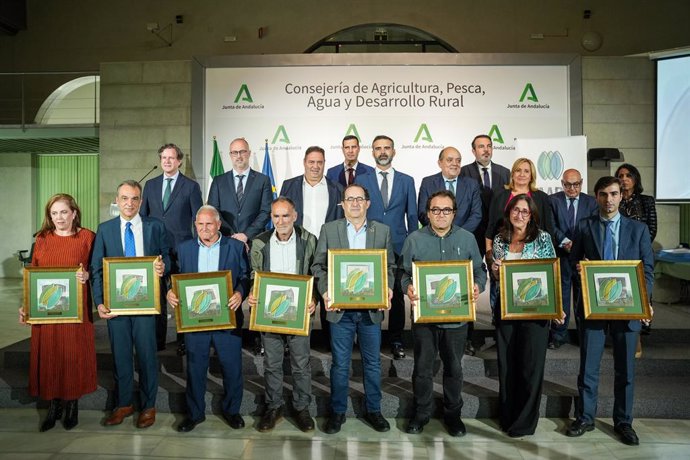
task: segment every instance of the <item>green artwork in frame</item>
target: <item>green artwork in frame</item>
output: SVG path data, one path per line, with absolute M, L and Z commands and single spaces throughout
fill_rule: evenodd
M 514 260 L 503 260 L 501 265 L 500 276 L 501 317 L 506 320 L 515 319 L 557 319 L 562 317 L 562 302 L 560 268 L 559 260 L 555 258 L 550 259 Z
M 332 308 L 341 309 L 355 308 L 384 309 L 389 309 L 387 267 L 387 255 L 385 250 L 381 249 L 362 250 L 344 249 L 329 249 L 328 292 Z
M 252 309 L 250 319 L 250 330 L 282 334 L 291 334 L 305 336 L 309 335 L 310 323 L 309 305 L 313 299 L 313 276 L 262 272 L 255 272 L 253 294 L 257 301 L 257 306 Z
M 103 259 L 104 305 L 110 309 L 111 313 L 121 315 L 160 314 L 160 280 L 154 270 L 154 263 L 158 257 L 109 257 Z
M 581 269 L 580 276 L 583 288 L 583 302 L 585 319 L 617 320 L 652 319 L 642 261 L 636 260 L 614 260 L 612 261 L 580 261 Z
M 416 294 L 419 298 L 413 309 L 413 322 L 418 323 L 441 323 L 474 321 L 476 312 L 476 299 L 471 298 L 474 286 L 472 264 L 470 260 L 464 261 L 440 261 L 412 262 L 413 282 Z
M 83 292 L 80 284 L 75 276 L 81 267 L 25 267 L 24 272 L 24 299 L 23 306 L 26 322 L 31 324 L 83 323 Z
M 232 277 L 231 271 L 217 271 L 213 272 L 177 274 L 171 276 L 174 291 L 179 301 L 179 305 L 175 310 L 176 324 L 178 333 L 229 329 L 236 328 L 236 313 L 228 307 L 228 301 L 233 294 Z

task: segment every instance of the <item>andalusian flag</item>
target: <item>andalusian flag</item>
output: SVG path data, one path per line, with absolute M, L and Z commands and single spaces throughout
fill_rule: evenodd
M 273 199 L 277 199 L 276 185 L 270 158 L 267 139 L 265 141 L 265 154 L 262 171 L 263 174 L 269 177 L 271 185 Z M 267 230 L 273 229 L 273 225 L 271 219 L 266 226 Z
M 213 138 L 213 155 L 212 162 L 210 170 L 210 177 L 214 178 L 225 173 L 222 161 L 220 152 L 217 143 L 215 135 Z

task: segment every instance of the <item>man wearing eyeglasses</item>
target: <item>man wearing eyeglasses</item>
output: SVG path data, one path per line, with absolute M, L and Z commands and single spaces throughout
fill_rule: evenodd
M 570 316 L 571 296 L 572 291 L 574 302 L 574 311 L 581 307 L 581 287 L 578 274 L 571 269 L 571 249 L 574 241 L 578 238 L 577 229 L 579 221 L 589 217 L 597 213 L 598 207 L 595 198 L 582 192 L 583 181 L 580 172 L 575 169 L 568 169 L 563 174 L 561 182 L 564 190 L 550 195 L 550 203 L 553 211 L 555 223 L 554 232 L 554 240 L 557 245 L 557 254 L 560 259 L 563 308 L 566 316 L 563 325 L 552 322 L 548 347 L 552 349 L 557 349 L 568 341 L 568 325 Z M 579 317 L 575 315 L 576 322 Z
M 312 266 L 312 273 L 316 279 L 318 291 L 323 296 L 331 331 L 332 363 L 330 373 L 331 395 L 331 414 L 324 428 L 325 433 L 332 434 L 339 432 L 346 419 L 345 415 L 348 406 L 349 372 L 355 336 L 357 336 L 362 362 L 366 413 L 364 418 L 376 431 L 383 432 L 390 430 L 389 422 L 381 415 L 381 361 L 380 356 L 382 311 L 374 309 L 333 309 L 328 294 L 328 249 L 385 249 L 387 253 L 387 281 L 389 287 L 393 286 L 395 265 L 389 226 L 378 222 L 367 220 L 367 211 L 370 205 L 369 192 L 360 184 L 351 184 L 344 189 L 342 202 L 345 218 L 326 223 L 322 226 Z M 392 290 L 388 288 L 388 305 L 392 296 Z
M 420 434 L 432 415 L 434 407 L 434 363 L 439 354 L 443 363 L 443 391 L 444 421 L 450 436 L 463 436 L 467 431 L 461 419 L 463 374 L 461 362 L 464 354 L 468 331 L 467 323 L 455 322 L 451 323 L 413 323 L 412 328 L 414 340 L 414 367 L 412 379 L 415 411 L 406 428 L 407 433 Z M 454 195 L 448 189 L 434 192 L 428 199 L 425 207 L 429 224 L 411 234 L 404 243 L 401 256 L 403 271 L 402 288 L 407 294 L 413 308 L 419 301 L 419 287 L 412 284 L 412 263 L 416 261 L 452 261 L 471 260 L 474 280 L 471 293 L 459 292 L 463 296 L 470 294 L 475 303 L 486 282 L 486 274 L 482 266 L 482 258 L 473 234 L 453 224 L 457 208 Z M 437 280 L 430 288 L 436 289 L 442 280 Z
M 232 141 L 230 145 L 230 157 L 234 168 L 230 171 L 214 178 L 209 191 L 208 204 L 214 207 L 221 213 L 221 234 L 237 239 L 246 244 L 257 235 L 265 230 L 266 225 L 270 219 L 271 203 L 273 198 L 270 180 L 267 176 L 249 168 L 249 160 L 251 156 L 251 150 L 246 140 L 241 137 Z

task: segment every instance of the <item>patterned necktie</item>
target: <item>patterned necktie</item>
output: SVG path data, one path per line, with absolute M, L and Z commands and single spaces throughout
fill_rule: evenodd
M 381 195 L 384 207 L 385 208 L 387 208 L 389 199 L 388 194 L 388 181 L 387 177 L 388 173 L 386 172 L 380 172 L 381 177 L 382 175 L 381 188 Z
M 485 188 L 490 189 L 491 187 L 490 180 L 487 167 L 482 167 L 484 168 L 481 168 L 483 172 L 483 184 Z
M 354 183 L 354 168 L 348 168 L 347 170 L 348 172 L 347 185 L 352 185 L 350 184 Z
M 243 182 L 244 175 L 238 175 L 238 184 L 236 189 L 236 193 L 238 201 L 241 201 L 243 197 L 244 193 L 244 189 Z
M 574 209 L 575 198 L 569 198 L 568 217 L 568 228 L 572 231 L 575 227 L 576 224 L 575 219 L 575 207 Z
M 604 227 L 603 252 L 603 260 L 615 260 L 615 257 L 613 248 L 613 244 L 612 221 L 603 221 Z
M 455 195 L 455 180 L 447 180 L 446 182 L 448 190 Z
M 171 184 L 173 179 L 171 178 L 166 178 L 167 183 L 166 186 L 163 197 L 163 209 L 166 210 L 168 206 L 170 200 L 171 194 Z
M 132 226 L 131 222 L 127 222 L 125 230 L 125 257 L 136 257 L 136 248 L 134 235 L 132 230 Z

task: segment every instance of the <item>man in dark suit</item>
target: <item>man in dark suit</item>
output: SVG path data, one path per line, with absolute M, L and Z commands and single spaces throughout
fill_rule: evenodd
M 580 368 L 578 378 L 579 399 L 576 409 L 576 419 L 567 430 L 566 436 L 576 437 L 593 430 L 597 407 L 598 387 L 601 360 L 607 333 L 611 335 L 615 370 L 613 416 L 614 430 L 622 442 L 628 445 L 639 445 L 639 440 L 632 426 L 632 414 L 634 395 L 635 352 L 641 324 L 640 320 L 585 320 L 583 310 L 576 312 L 580 317 Z M 652 295 L 654 261 L 649 232 L 646 224 L 623 217 L 618 210 L 621 200 L 620 181 L 616 178 L 608 176 L 599 179 L 595 186 L 595 194 L 599 209 L 599 214 L 579 221 L 577 235 L 572 248 L 572 260 L 574 264 L 583 259 L 596 260 L 642 260 L 648 296 Z M 575 269 L 580 270 L 579 264 Z
M 353 135 L 346 135 L 342 141 L 342 150 L 344 157 L 344 163 L 334 166 L 327 171 L 326 177 L 333 182 L 338 182 L 343 188 L 349 185 L 355 181 L 356 176 L 362 174 L 373 171 L 372 167 L 358 162 L 358 157 L 360 150 L 359 139 Z
M 141 186 L 137 181 L 129 180 L 121 183 L 117 190 L 116 200 L 120 213 L 119 217 L 109 220 L 99 225 L 92 253 L 91 264 L 93 272 L 92 281 L 93 296 L 100 318 L 106 319 L 114 363 L 114 372 L 116 388 L 116 406 L 112 413 L 104 422 L 105 426 L 120 425 L 124 418 L 133 414 L 133 378 L 134 370 L 133 353 L 135 349 L 139 365 L 139 382 L 141 411 L 137 421 L 137 427 L 144 428 L 154 425 L 156 412 L 155 404 L 158 387 L 158 362 L 156 352 L 155 315 L 132 315 L 120 316 L 110 313 L 109 306 L 104 304 L 103 257 L 126 257 L 159 256 L 154 265 L 155 276 L 162 277 L 170 266 L 168 237 L 164 224 L 158 219 L 140 216 L 139 211 L 141 204 Z
M 220 363 L 225 393 L 222 402 L 222 412 L 225 419 L 234 430 L 246 426 L 239 412 L 243 394 L 241 335 L 243 319 L 241 304 L 248 291 L 249 263 L 244 246 L 240 241 L 222 236 L 220 232 L 221 223 L 219 214 L 213 206 L 205 205 L 197 211 L 195 225 L 199 239 L 185 241 L 178 246 L 178 273 L 199 273 L 230 270 L 232 277 L 233 293 L 228 300 L 226 307 L 236 311 L 236 328 L 208 331 L 190 332 L 184 333 L 187 351 L 187 383 L 186 388 L 187 416 L 176 429 L 181 432 L 190 432 L 198 424 L 205 420 L 205 399 L 210 347 L 213 346 Z M 167 299 L 173 308 L 179 308 L 179 299 L 173 290 L 168 290 Z
M 417 209 L 415 185 L 412 177 L 396 170 L 391 166 L 395 153 L 394 142 L 389 136 L 379 135 L 374 140 L 372 144 L 373 156 L 377 166 L 372 174 L 363 174 L 356 177 L 355 182 L 363 185 L 370 193 L 370 206 L 367 212 L 367 219 L 385 224 L 390 228 L 397 266 L 391 307 L 388 323 L 388 337 L 392 355 L 394 359 L 403 359 L 405 355 L 402 339 L 402 334 L 405 324 L 405 303 L 401 283 L 403 272 L 399 260 L 403 244 L 408 234 L 417 229 Z
M 550 202 L 555 221 L 554 232 L 554 238 L 557 254 L 560 260 L 563 309 L 565 313 L 564 323 L 559 325 L 552 321 L 548 348 L 557 349 L 563 344 L 568 342 L 568 325 L 570 316 L 571 296 L 572 291 L 574 303 L 573 311 L 577 311 L 581 306 L 581 286 L 578 273 L 572 270 L 570 256 L 573 243 L 578 237 L 576 232 L 579 221 L 598 213 L 598 206 L 596 201 L 593 197 L 581 192 L 583 182 L 580 172 L 575 169 L 568 169 L 563 174 L 561 182 L 564 190 L 550 195 Z M 575 319 L 579 324 L 579 318 L 575 314 Z
M 482 215 L 481 222 L 473 232 L 482 258 L 484 257 L 486 250 L 485 235 L 488 223 L 490 206 L 493 196 L 505 190 L 504 186 L 510 181 L 510 170 L 492 161 L 493 150 L 492 139 L 487 135 L 482 134 L 475 136 L 472 142 L 472 152 L 476 161 L 461 167 L 460 176 L 474 179 L 479 186 L 482 206 Z M 466 352 L 470 355 L 475 355 L 476 351 L 473 342 L 474 322 L 468 322 L 468 339 L 466 343 Z
M 342 197 L 343 186 L 338 182 L 324 177 L 325 161 L 325 152 L 321 147 L 313 146 L 306 149 L 304 160 L 304 174 L 284 181 L 279 195 L 287 197 L 293 201 L 298 216 L 296 224 L 303 227 L 310 233 L 316 236 L 320 234 L 321 228 L 324 223 L 343 218 L 343 210 L 340 204 Z M 321 297 L 317 292 L 316 299 L 319 309 L 319 315 L 322 332 L 327 343 L 330 343 L 330 328 L 326 316 L 326 310 Z
M 465 177 L 460 177 L 461 165 L 461 154 L 455 147 L 446 147 L 440 152 L 438 162 L 441 172 L 424 178 L 420 186 L 418 201 L 418 210 L 419 222 L 423 225 L 429 225 L 429 220 L 425 211 L 428 198 L 434 193 L 440 190 L 449 190 L 456 196 L 457 212 L 454 224 L 472 233 L 477 229 L 482 219 L 482 203 L 478 184 L 472 179 Z
M 221 216 L 221 233 L 246 243 L 264 230 L 270 218 L 270 206 L 273 198 L 270 180 L 267 176 L 250 169 L 249 162 L 251 151 L 246 140 L 241 137 L 232 141 L 230 145 L 230 155 L 233 166 L 232 170 L 213 179 L 210 189 L 207 203 L 217 209 Z
M 163 174 L 147 181 L 144 187 L 142 204 L 139 212 L 142 217 L 154 217 L 163 221 L 167 230 L 169 242 L 173 249 L 184 240 L 193 238 L 193 221 L 197 211 L 203 203 L 201 192 L 198 183 L 184 176 L 179 169 L 184 157 L 182 150 L 174 144 L 166 144 L 157 149 Z M 167 328 L 167 310 L 165 302 L 161 303 L 161 313 L 157 319 L 157 342 L 159 351 L 165 348 Z M 177 352 L 182 355 L 185 349 L 181 345 Z M 171 260 L 175 261 L 175 250 L 171 254 Z
M 303 227 L 314 235 L 318 235 L 323 224 L 343 217 L 343 212 L 340 203 L 343 187 L 339 183 L 324 177 L 325 157 L 324 149 L 317 146 L 311 146 L 306 150 L 303 162 L 304 166 L 304 174 L 284 181 L 279 195 L 290 198 L 294 204 L 297 212 L 297 220 L 295 224 Z
M 385 249 L 387 253 L 387 266 L 388 286 L 393 286 L 395 265 L 389 227 L 378 222 L 366 220 L 370 201 L 368 191 L 360 184 L 352 184 L 344 190 L 342 204 L 346 218 L 324 224 L 319 237 L 311 272 L 317 280 L 317 288 L 323 297 L 328 311 L 327 318 L 331 325 L 332 364 L 330 373 L 331 391 L 331 414 L 323 430 L 329 434 L 338 433 L 345 422 L 349 385 L 349 372 L 355 335 L 357 335 L 362 361 L 366 411 L 365 419 L 376 431 L 383 432 L 390 430 L 390 425 L 381 414 L 381 361 L 380 356 L 382 311 L 361 309 L 336 310 L 331 308 L 328 296 L 328 249 Z M 389 302 L 393 292 L 389 288 Z

